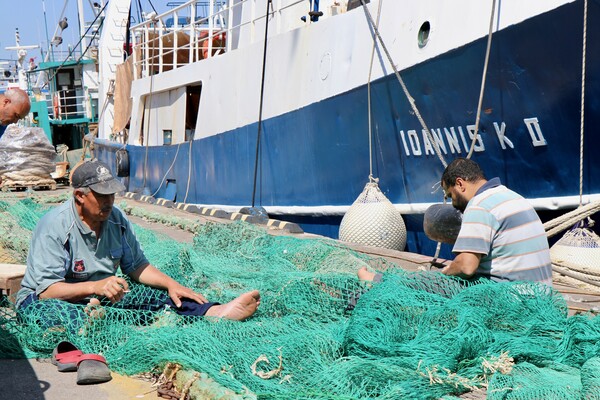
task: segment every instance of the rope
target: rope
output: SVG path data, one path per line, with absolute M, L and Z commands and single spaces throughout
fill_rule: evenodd
M 162 57 L 162 54 L 158 54 L 159 52 L 160 46 L 159 42 L 163 39 L 156 34 L 156 22 L 153 25 L 153 41 L 157 40 L 158 47 L 155 52 L 153 48 L 151 59 L 149 64 L 150 84 L 148 100 L 149 105 L 148 110 L 148 123 L 144 126 L 147 134 L 142 133 L 142 140 L 144 141 L 145 149 L 142 190 L 146 188 L 147 170 L 148 157 L 149 143 L 149 133 L 151 121 L 152 102 L 153 94 L 154 72 L 153 73 L 154 65 L 154 54 L 156 53 L 157 57 Z
M 432 145 L 443 166 L 446 168 L 447 164 L 441 152 L 437 143 L 434 139 L 430 131 L 426 125 L 415 103 L 414 99 L 410 94 L 394 63 L 388 50 L 368 9 L 364 0 L 360 0 L 369 22 L 387 57 L 388 61 L 393 69 L 395 75 L 400 84 L 411 107 Z
M 192 150 L 193 138 L 190 142 L 188 153 L 188 176 L 186 188 L 186 192 L 185 194 L 183 203 L 185 204 L 187 201 L 188 194 L 190 186 L 191 180 L 191 176 L 192 156 Z
M 589 268 L 585 268 L 580 265 L 574 263 L 561 260 L 557 261 L 553 260 L 552 263 L 558 266 L 569 270 L 574 274 L 580 274 L 586 276 L 588 279 L 600 282 L 600 271 L 595 271 Z
M 553 263 L 552 266 L 553 271 L 558 273 L 594 286 L 600 287 L 600 281 L 594 279 L 592 276 L 572 271 L 567 267 L 559 264 Z
M 581 104 L 580 121 L 580 144 L 579 177 L 579 207 L 576 209 L 560 217 L 554 219 L 543 224 L 549 238 L 570 227 L 600 210 L 600 202 L 591 203 L 583 207 L 583 173 L 584 151 L 584 127 L 585 93 L 586 60 L 587 34 L 587 11 L 588 1 L 584 0 L 583 21 L 582 58 Z M 566 276 L 600 288 L 600 274 L 593 271 L 583 269 L 575 264 L 553 262 L 553 271 Z
M 583 179 L 584 137 L 584 113 L 585 95 L 586 53 L 587 20 L 587 0 L 584 0 L 583 34 L 582 57 L 582 73 L 581 96 L 581 106 L 580 129 L 580 183 L 580 206 L 582 205 L 583 191 Z
M 256 152 L 255 159 L 254 178 L 253 182 L 252 203 L 252 207 L 256 206 L 255 205 L 255 199 L 257 182 L 258 166 L 259 158 L 260 142 L 262 126 L 262 118 L 263 104 L 264 92 L 265 74 L 266 66 L 267 44 L 268 33 L 269 17 L 269 7 L 272 6 L 272 0 L 267 0 L 267 7 L 265 17 L 265 31 L 264 42 L 263 59 L 262 72 L 259 109 L 258 127 L 257 138 Z
M 483 72 L 477 111 L 475 127 L 474 134 L 468 154 L 466 158 L 469 159 L 471 158 L 474 151 L 475 144 L 478 136 L 478 131 L 479 127 L 482 104 L 485 87 L 488 66 L 491 49 L 492 38 L 493 32 L 493 24 L 495 16 L 496 0 L 493 0 L 491 16 L 490 17 L 489 31 L 488 36 L 486 53 Z
M 69 59 L 79 45 L 102 13 L 109 3 L 107 2 L 97 15 L 84 33 L 81 37 L 79 41 L 73 47 L 63 62 L 56 69 L 53 74 L 48 80 L 50 83 L 58 73 Z M 104 22 L 104 18 L 100 22 L 99 28 L 94 32 L 93 36 L 88 45 L 83 51 L 81 55 L 77 61 L 78 64 L 91 46 L 92 42 L 101 30 Z M 66 8 L 66 2 L 65 5 Z
M 372 138 L 371 107 L 371 80 L 375 49 L 376 45 L 376 39 L 373 35 L 373 43 L 370 61 L 370 65 L 367 84 L 368 92 L 368 122 L 369 144 L 369 163 L 370 167 L 369 172 L 369 179 L 372 183 L 373 179 L 373 168 L 372 145 Z M 377 26 L 379 25 L 380 19 L 381 11 L 383 0 L 381 0 L 378 5 Z
M 570 212 L 549 221 L 544 224 L 544 228 L 547 232 L 547 236 L 551 237 L 572 226 L 583 219 L 592 215 L 600 210 L 600 201 L 598 202 L 594 202 L 578 208 Z
M 158 192 L 161 188 L 166 179 L 167 176 L 173 167 L 176 160 L 178 156 L 179 151 L 182 143 L 179 143 L 177 147 L 177 150 L 173 160 L 170 166 L 164 175 L 162 180 L 158 188 L 151 196 L 154 197 Z

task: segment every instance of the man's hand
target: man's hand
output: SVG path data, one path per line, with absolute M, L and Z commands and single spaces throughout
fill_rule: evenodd
M 457 255 L 450 265 L 444 267 L 441 271 L 443 274 L 455 276 L 459 276 L 464 278 L 468 278 L 474 275 L 479 265 L 482 254 L 471 253 L 467 252 L 464 252 Z
M 120 277 L 113 276 L 99 281 L 94 282 L 93 290 L 95 295 L 106 297 L 111 303 L 115 303 L 121 300 L 124 296 L 126 292 L 129 288 L 126 280 Z
M 167 290 L 170 297 L 174 304 L 179 308 L 182 304 L 180 299 L 184 298 L 189 299 L 196 302 L 200 304 L 204 304 L 209 301 L 201 294 L 195 292 L 189 288 L 185 287 L 174 281 L 175 284 L 171 285 Z
M 129 274 L 131 278 L 143 284 L 153 287 L 166 290 L 176 307 L 181 307 L 181 299 L 186 298 L 201 304 L 207 303 L 208 301 L 204 296 L 188 288 L 183 286 L 173 279 L 149 264 L 147 264 L 138 268 L 133 272 Z

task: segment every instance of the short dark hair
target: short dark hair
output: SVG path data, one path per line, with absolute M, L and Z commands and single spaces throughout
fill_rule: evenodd
M 468 182 L 476 182 L 483 179 L 486 179 L 484 174 L 479 165 L 475 161 L 464 158 L 458 158 L 454 160 L 447 166 L 442 175 L 441 182 L 442 186 L 447 188 L 455 185 L 458 177 Z

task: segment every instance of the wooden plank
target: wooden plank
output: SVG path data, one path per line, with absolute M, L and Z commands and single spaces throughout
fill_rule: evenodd
M 4 291 L 9 298 L 10 301 L 14 302 L 16 297 L 17 292 L 19 291 L 21 282 L 25 272 L 26 266 L 18 264 L 0 264 L 0 289 Z

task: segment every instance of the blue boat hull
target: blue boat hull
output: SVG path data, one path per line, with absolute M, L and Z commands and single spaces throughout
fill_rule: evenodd
M 581 71 L 583 18 L 583 2 L 575 2 L 497 32 L 493 37 L 480 126 L 480 140 L 472 158 L 481 164 L 488 177 L 499 176 L 506 185 L 528 198 L 545 198 L 579 195 Z M 330 206 L 351 204 L 361 192 L 369 177 L 369 151 L 367 117 L 367 85 L 263 122 L 256 193 L 256 206 Z M 178 202 L 248 206 L 252 200 L 257 131 L 257 124 L 250 125 L 203 139 L 172 146 L 127 146 L 130 164 L 129 191 L 165 195 L 167 179 L 175 187 Z M 421 127 L 393 74 L 372 83 L 373 155 L 373 175 L 379 178 L 382 191 L 395 204 L 431 203 L 442 201 L 442 190 L 434 191 L 444 167 L 423 134 Z M 471 141 L 467 131 L 475 122 L 487 37 L 400 72 L 429 128 L 437 136 L 446 161 L 466 155 Z M 599 163 L 595 157 L 599 137 L 592 132 L 600 123 L 600 1 L 589 2 L 588 16 L 586 92 L 583 193 L 588 194 L 600 193 Z M 433 254 L 434 244 L 423 236 L 421 216 L 406 216 L 409 235 L 408 250 Z M 306 230 L 335 237 L 341 216 L 315 218 L 291 216 L 280 218 L 300 222 Z M 115 166 L 115 147 L 98 141 L 98 157 Z

